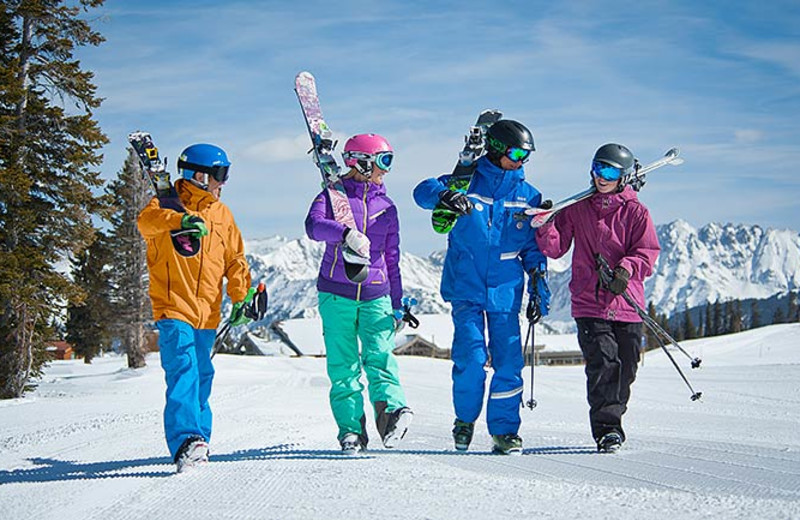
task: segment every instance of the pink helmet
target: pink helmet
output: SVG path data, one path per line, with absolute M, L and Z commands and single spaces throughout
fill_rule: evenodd
M 391 166 L 393 155 L 393 149 L 387 140 L 383 137 L 377 134 L 359 134 L 352 137 L 347 141 L 344 148 L 343 157 L 345 165 L 349 167 L 355 167 L 364 173 L 369 173 L 372 169 L 372 164 L 377 163 L 381 169 L 388 170 Z

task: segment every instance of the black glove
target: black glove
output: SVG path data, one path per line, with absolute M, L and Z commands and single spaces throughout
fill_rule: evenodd
M 542 201 L 538 207 L 541 209 L 547 210 L 552 208 L 553 206 L 553 201 L 550 199 L 546 199 Z
M 443 191 L 439 194 L 440 204 L 447 209 L 456 213 L 460 216 L 471 213 L 473 207 L 472 203 L 466 195 L 458 191 L 448 190 Z
M 625 292 L 627 288 L 629 279 L 631 275 L 627 270 L 620 266 L 617 266 L 613 272 L 613 277 L 608 286 L 609 291 L 617 295 L 619 295 Z

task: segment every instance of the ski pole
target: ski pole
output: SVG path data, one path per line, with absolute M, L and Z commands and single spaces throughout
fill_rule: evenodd
M 538 404 L 534 396 L 534 375 L 535 353 L 535 323 L 533 320 L 529 320 L 529 325 L 525 342 L 525 350 L 530 345 L 529 357 L 531 377 L 531 384 L 530 399 L 526 402 L 526 406 L 532 411 Z
M 265 284 L 261 281 L 256 288 L 250 288 L 248 292 L 253 294 L 248 304 L 243 307 L 243 311 L 246 316 L 255 322 L 263 319 L 266 313 L 267 308 L 268 298 Z M 211 360 L 228 337 L 231 329 L 231 319 L 227 320 L 224 326 L 220 329 L 216 335 L 211 355 Z
M 211 359 L 213 359 L 219 349 L 226 339 L 230 331 L 231 325 L 230 321 L 226 321 L 223 327 L 216 334 L 214 343 L 212 349 L 211 355 Z
M 702 393 L 695 391 L 685 375 L 662 340 L 664 339 L 675 345 L 692 360 L 692 368 L 699 367 L 701 362 L 699 358 L 692 359 L 663 328 L 657 325 L 630 296 L 626 290 L 620 294 L 623 298 L 637 313 L 643 320 L 646 326 L 651 330 L 658 341 L 660 346 L 671 362 L 691 392 L 691 400 L 694 401 L 701 399 Z M 607 289 L 613 277 L 613 271 L 607 261 L 600 253 L 596 253 L 595 256 L 598 273 L 601 284 Z

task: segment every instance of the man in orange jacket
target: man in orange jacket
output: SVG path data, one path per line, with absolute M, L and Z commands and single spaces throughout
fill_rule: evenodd
M 187 212 L 183 213 L 161 207 L 160 199 L 154 197 L 138 216 L 138 228 L 147 244 L 147 260 L 150 277 L 150 294 L 155 322 L 159 332 L 160 357 L 167 385 L 164 424 L 168 447 L 179 472 L 208 461 L 208 443 L 211 437 L 212 413 L 208 403 L 214 372 L 210 357 L 221 312 L 223 278 L 228 278 L 227 293 L 234 304 L 230 325 L 242 325 L 250 321 L 243 311 L 251 279 L 241 234 L 228 207 L 219 200 L 221 187 L 228 178 L 229 161 L 223 149 L 209 144 L 195 144 L 185 149 L 179 158 L 178 168 L 182 178 L 175 182 L 175 191 Z M 177 228 L 190 236 L 195 247 L 192 252 L 173 245 L 171 232 Z

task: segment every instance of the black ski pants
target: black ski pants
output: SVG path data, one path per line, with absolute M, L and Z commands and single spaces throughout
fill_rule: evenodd
M 587 379 L 587 396 L 590 407 L 590 421 L 593 438 L 597 441 L 605 434 L 614 431 L 618 432 L 624 441 L 625 437 L 621 422 L 622 416 L 627 409 L 631 385 L 634 381 L 640 357 L 639 350 L 641 342 L 642 323 L 629 323 L 592 318 L 576 318 L 579 344 L 586 363 L 585 368 Z

